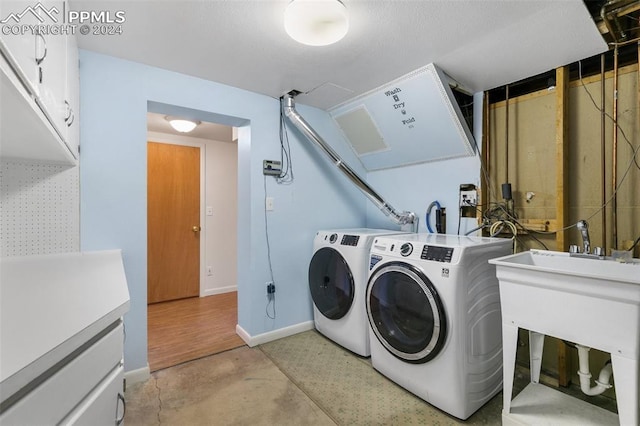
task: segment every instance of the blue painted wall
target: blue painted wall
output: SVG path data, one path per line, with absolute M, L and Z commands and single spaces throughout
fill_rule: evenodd
M 277 288 L 277 315 L 274 321 L 265 315 L 266 297 L 265 283 L 270 280 L 265 233 L 263 159 L 280 159 L 280 145 L 278 133 L 279 100 L 212 82 L 86 51 L 81 51 L 81 250 L 122 248 L 131 299 L 131 310 L 126 316 L 125 368 L 129 371 L 147 366 L 147 329 L 146 177 L 146 112 L 161 105 L 171 105 L 200 111 L 202 119 L 239 127 L 238 156 L 238 262 L 239 324 L 252 336 L 307 321 L 313 317 L 307 284 L 307 271 L 315 232 L 320 229 L 365 226 L 367 200 L 295 130 L 289 132 L 295 180 L 291 185 L 277 185 L 272 177 L 265 179 L 268 195 L 275 198 L 275 211 L 267 213 L 273 272 Z M 357 172 L 364 176 L 364 171 L 328 115 L 323 111 L 299 105 L 298 110 Z

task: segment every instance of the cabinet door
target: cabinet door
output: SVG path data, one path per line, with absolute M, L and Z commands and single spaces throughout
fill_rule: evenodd
M 52 122 L 62 137 L 66 142 L 67 128 L 65 120 L 67 111 L 65 103 L 66 94 L 67 40 L 67 34 L 60 34 L 53 31 L 48 34 L 44 34 L 38 37 L 38 41 L 43 40 L 46 48 L 46 55 L 39 65 L 38 73 L 39 93 L 39 100 Z M 54 15 L 57 20 L 62 23 L 61 13 L 66 9 L 66 2 L 59 0 L 39 1 L 43 7 L 39 10 L 46 23 L 51 18 L 44 16 L 47 11 L 60 11 Z
M 0 16 L 2 22 L 3 30 L 0 34 L 0 39 L 4 53 L 8 57 L 12 66 L 17 68 L 32 95 L 39 95 L 38 78 L 38 67 L 36 59 L 44 55 L 44 43 L 42 37 L 29 30 L 23 32 L 24 25 L 37 25 L 41 23 L 39 14 L 33 8 L 34 2 L 27 0 L 2 0 L 2 8 Z
M 76 36 L 70 34 L 67 38 L 67 47 L 66 51 L 67 55 L 66 80 L 65 115 L 67 130 L 66 142 L 73 155 L 78 159 L 79 155 L 78 147 L 79 143 L 79 99 L 80 95 L 79 86 L 79 60 Z
M 27 160 L 54 164 L 75 165 L 76 161 L 67 147 L 35 101 L 32 94 L 26 90 L 16 74 L 4 57 L 0 55 L 0 159 L 9 158 Z

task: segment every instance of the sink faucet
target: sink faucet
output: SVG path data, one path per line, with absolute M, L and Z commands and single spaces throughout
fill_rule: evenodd
M 577 229 L 580 231 L 583 243 L 582 252 L 581 254 L 580 250 L 580 246 L 572 244 L 569 248 L 570 256 L 575 257 L 579 257 L 597 259 L 605 259 L 605 250 L 601 247 L 595 247 L 593 253 L 591 253 L 591 248 L 588 230 L 588 223 L 584 220 L 579 220 L 576 225 Z
M 583 244 L 583 253 L 585 254 L 589 254 L 590 252 L 590 242 L 588 230 L 588 225 L 586 221 L 585 220 L 581 220 L 577 222 L 577 229 L 580 230 L 582 238 Z

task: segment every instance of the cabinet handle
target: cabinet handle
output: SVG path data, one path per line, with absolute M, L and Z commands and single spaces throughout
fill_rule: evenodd
M 72 113 L 72 109 L 68 101 L 66 100 L 64 101 L 66 114 L 64 120 L 66 123 L 71 117 Z
M 75 114 L 70 104 L 66 99 L 64 102 L 65 103 L 66 111 L 66 116 L 64 120 L 67 124 L 68 127 L 71 127 L 75 119 Z
M 38 65 L 40 65 L 45 59 L 47 55 L 47 45 L 46 40 L 42 34 L 38 33 L 37 32 L 36 37 L 40 37 L 44 46 L 44 51 L 41 57 L 37 57 L 35 58 L 37 66 Z
M 122 414 L 120 418 L 116 417 L 116 426 L 117 426 L 121 425 L 124 419 L 126 411 L 126 402 L 124 396 L 120 393 L 118 393 L 118 399 L 116 411 L 116 416 L 119 410 L 120 402 L 121 400 L 122 404 Z

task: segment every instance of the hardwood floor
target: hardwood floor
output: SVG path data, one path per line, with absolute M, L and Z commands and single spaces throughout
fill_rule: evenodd
M 148 305 L 148 355 L 149 367 L 152 372 L 188 361 L 242 346 L 244 342 L 235 332 L 237 321 L 237 291 L 206 297 L 197 297 Z

